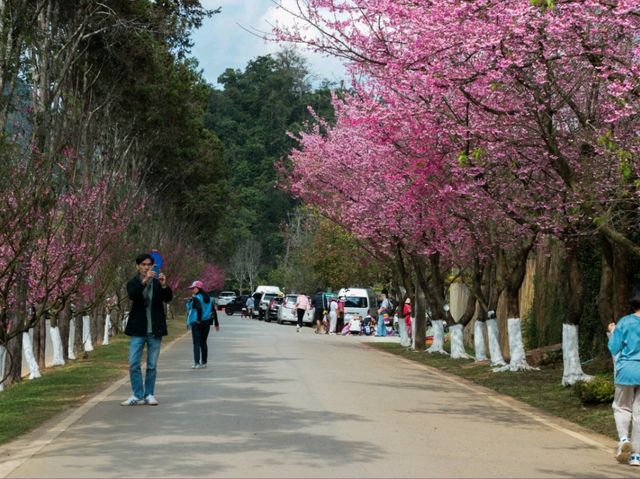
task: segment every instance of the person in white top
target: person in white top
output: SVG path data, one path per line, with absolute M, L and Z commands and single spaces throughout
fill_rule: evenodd
M 329 310 L 330 325 L 329 328 L 329 334 L 335 334 L 336 327 L 337 323 L 337 318 L 338 306 L 336 298 L 331 298 Z
M 296 331 L 299 332 L 303 324 L 303 319 L 305 314 L 310 308 L 310 301 L 308 297 L 304 294 L 299 294 L 297 297 L 296 302 L 294 306 L 297 312 L 297 327 Z

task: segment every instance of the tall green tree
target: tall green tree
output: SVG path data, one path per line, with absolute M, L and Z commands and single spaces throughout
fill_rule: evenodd
M 274 55 L 261 56 L 249 62 L 244 71 L 228 69 L 217 79 L 223 88 L 212 92 L 205 123 L 220 139 L 224 146 L 224 157 L 229 173 L 226 195 L 229 212 L 223 219 L 219 233 L 213 239 L 222 259 L 231 257 L 237 245 L 254 238 L 261 242 L 263 253 L 263 266 L 273 268 L 283 251 L 282 228 L 286 222 L 287 214 L 297 203 L 277 187 L 279 172 L 277 166 L 295 143 L 287 133 L 299 131 L 312 118 L 308 111 L 309 106 L 325 117 L 332 117 L 330 85 L 324 84 L 318 88 L 313 87 L 306 61 L 295 50 L 284 50 Z

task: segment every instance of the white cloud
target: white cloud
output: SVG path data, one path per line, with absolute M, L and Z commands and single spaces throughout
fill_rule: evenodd
M 195 44 L 193 52 L 204 71 L 205 78 L 211 83 L 215 84 L 218 76 L 227 68 L 243 69 L 250 60 L 258 56 L 276 52 L 283 47 L 279 43 L 267 42 L 258 36 L 258 32 L 268 33 L 276 22 L 290 26 L 293 20 L 290 15 L 280 9 L 270 0 L 203 0 L 201 5 L 212 9 L 221 6 L 223 12 L 205 21 L 201 29 L 194 33 Z M 336 82 L 345 77 L 344 69 L 336 58 L 326 58 L 321 55 L 308 51 L 300 51 L 309 61 L 310 69 L 317 79 L 327 78 Z M 286 7 L 295 7 L 295 0 L 282 0 Z

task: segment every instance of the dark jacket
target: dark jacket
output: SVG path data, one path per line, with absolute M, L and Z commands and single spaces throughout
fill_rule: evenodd
M 147 335 L 147 321 L 143 294 L 144 286 L 140 277 L 137 275 L 127 283 L 127 293 L 132 303 L 125 331 L 125 335 L 143 337 Z M 153 294 L 151 305 L 152 330 L 155 337 L 161 337 L 168 335 L 164 303 L 171 301 L 173 296 L 171 288 L 167 285 L 164 289 L 156 279 L 152 280 Z

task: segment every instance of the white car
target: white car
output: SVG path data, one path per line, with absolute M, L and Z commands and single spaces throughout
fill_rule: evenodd
M 236 293 L 233 291 L 222 291 L 220 294 L 216 303 L 219 307 L 225 306 L 231 302 L 236 298 Z
M 279 308 L 277 316 L 277 324 L 291 323 L 293 324 L 297 323 L 297 312 L 294 306 L 297 300 L 297 294 L 289 294 L 285 296 L 283 301 Z M 303 318 L 303 324 L 313 324 L 314 310 L 313 308 L 306 312 Z

